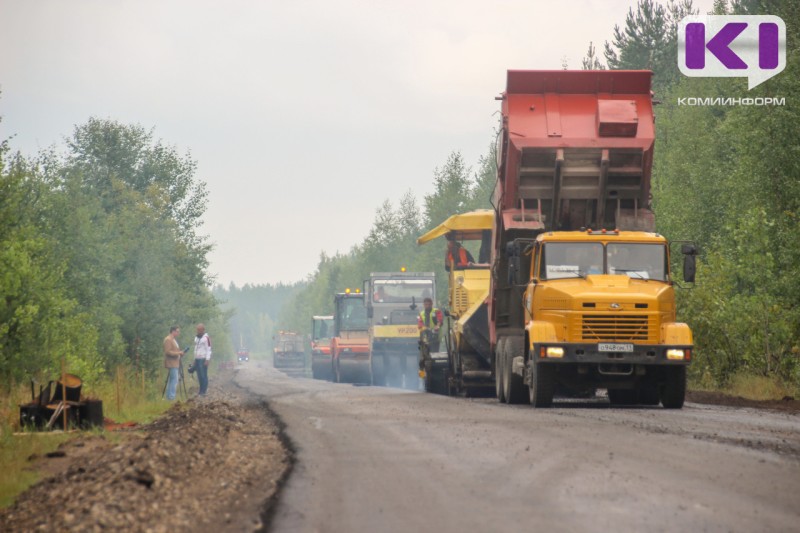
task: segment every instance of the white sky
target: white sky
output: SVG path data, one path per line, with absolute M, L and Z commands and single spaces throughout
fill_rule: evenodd
M 300 280 L 315 269 L 320 252 L 346 251 L 366 235 L 378 206 L 386 198 L 395 202 L 410 188 L 420 199 L 431 191 L 433 169 L 443 164 L 451 151 L 458 149 L 473 166 L 487 150 L 497 118 L 494 96 L 504 89 L 506 69 L 558 69 L 564 56 L 572 68 L 578 68 L 591 40 L 599 49 L 635 2 L 619 0 L 450 1 L 312 0 L 279 1 L 121 0 L 0 0 L 0 139 L 13 135 L 11 146 L 29 155 L 57 143 L 92 116 L 155 128 L 154 135 L 198 161 L 197 178 L 207 182 L 211 196 L 203 230 L 216 245 L 209 259 L 218 282 L 242 284 Z M 704 14 L 714 0 L 694 0 Z

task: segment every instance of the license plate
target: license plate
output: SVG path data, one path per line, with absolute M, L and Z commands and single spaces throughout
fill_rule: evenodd
M 599 343 L 598 346 L 598 351 L 603 352 L 634 352 L 634 345 L 629 343 L 625 344 L 611 343 Z

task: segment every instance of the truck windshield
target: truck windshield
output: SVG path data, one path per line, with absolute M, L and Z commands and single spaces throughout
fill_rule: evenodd
M 608 263 L 608 274 L 624 274 L 635 279 L 650 279 L 662 281 L 666 281 L 666 261 L 665 246 L 661 244 L 627 243 L 609 243 L 607 247 Z
M 410 303 L 413 297 L 417 303 L 421 304 L 424 298 L 433 298 L 433 281 L 421 279 L 375 279 L 373 282 L 373 302 L 378 303 Z
M 591 274 L 602 274 L 604 270 L 603 251 L 603 243 L 547 243 L 544 247 L 544 255 L 541 268 L 541 279 L 558 279 L 582 277 Z
M 367 311 L 362 298 L 343 298 L 339 303 L 340 329 L 345 331 L 362 330 L 368 330 L 368 324 Z
M 315 319 L 314 322 L 313 340 L 325 339 L 329 338 L 333 330 L 333 319 Z
M 666 253 L 664 244 L 634 243 L 610 243 L 604 248 L 603 243 L 545 243 L 540 275 L 542 279 L 561 279 L 581 277 L 594 274 L 626 275 L 634 279 L 666 281 Z

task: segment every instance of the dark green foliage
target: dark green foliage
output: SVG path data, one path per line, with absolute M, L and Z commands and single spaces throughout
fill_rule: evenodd
M 658 94 L 680 77 L 677 62 L 677 26 L 681 19 L 688 15 L 697 13 L 692 4 L 692 0 L 670 1 L 663 5 L 653 0 L 639 0 L 635 10 L 631 6 L 626 17 L 624 28 L 614 26 L 612 43 L 605 42 L 604 55 L 609 69 L 645 69 L 654 71 L 653 87 Z
M 5 383 L 59 368 L 60 358 L 67 357 L 70 370 L 89 381 L 122 362 L 154 371 L 163 364 L 162 341 L 172 324 L 183 325 L 182 346 L 190 343 L 194 323 L 216 320 L 220 314 L 209 290 L 206 272 L 208 245 L 195 231 L 205 209 L 205 185 L 194 178 L 195 164 L 188 156 L 179 156 L 174 149 L 153 140 L 151 133 L 138 126 L 127 126 L 108 120 L 93 119 L 75 129 L 63 157 L 50 150 L 29 161 L 18 155 L 6 165 L 7 147 L 3 147 L 0 164 L 0 237 L 2 241 L 0 290 L 5 297 L 0 315 L 0 377 Z M 225 328 L 220 324 L 217 340 L 225 339 Z
M 800 247 L 798 215 L 800 211 L 800 107 L 800 48 L 793 38 L 800 15 L 800 4 L 785 2 L 740 1 L 732 4 L 732 10 L 753 14 L 766 13 L 781 16 L 787 24 L 787 64 L 784 72 L 748 92 L 744 79 L 681 79 L 667 91 L 658 110 L 657 137 L 653 195 L 658 229 L 670 238 L 692 238 L 700 243 L 704 251 L 698 273 L 698 287 L 681 293 L 681 317 L 693 327 L 697 349 L 695 363 L 691 369 L 695 377 L 723 385 L 737 372 L 771 376 L 800 386 Z M 784 106 L 678 106 L 679 97 L 719 97 L 747 98 L 770 97 L 786 98 Z M 716 2 L 715 13 L 725 14 L 726 2 Z

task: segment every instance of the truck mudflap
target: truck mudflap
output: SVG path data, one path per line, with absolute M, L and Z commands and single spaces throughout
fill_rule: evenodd
M 534 343 L 531 352 L 531 357 L 536 357 L 538 363 L 555 364 L 574 363 L 608 365 L 609 373 L 613 371 L 613 365 L 685 365 L 691 364 L 693 345 L 648 345 L 619 342 L 602 343 Z

